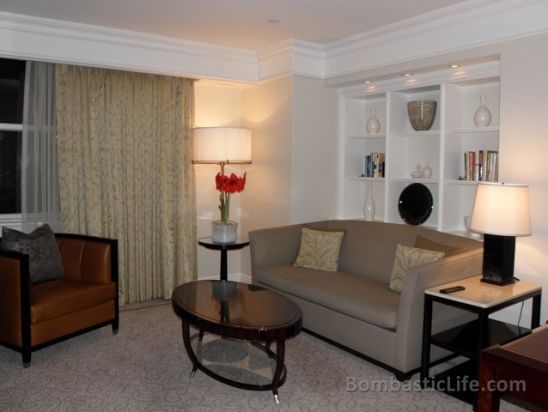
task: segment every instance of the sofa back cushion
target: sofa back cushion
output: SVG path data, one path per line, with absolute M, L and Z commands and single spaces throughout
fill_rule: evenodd
M 453 248 L 457 248 L 462 252 L 483 247 L 482 243 L 475 240 L 418 226 L 379 222 L 372 222 L 361 220 L 331 220 L 307 224 L 308 227 L 333 230 L 345 230 L 345 235 L 341 246 L 338 271 L 367 276 L 380 281 L 384 281 L 387 285 L 390 281 L 396 250 L 398 244 L 414 247 L 418 235 L 427 240 Z

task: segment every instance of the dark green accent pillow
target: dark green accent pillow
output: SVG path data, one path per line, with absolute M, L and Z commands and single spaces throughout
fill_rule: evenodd
M 37 283 L 52 280 L 63 280 L 65 275 L 61 258 L 54 234 L 49 225 L 45 224 L 29 234 L 5 227 L 2 228 L 2 238 L 1 247 L 5 250 L 13 251 L 29 255 L 29 274 L 31 283 Z

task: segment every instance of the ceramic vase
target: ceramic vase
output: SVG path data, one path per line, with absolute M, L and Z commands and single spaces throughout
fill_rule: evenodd
M 486 127 L 490 125 L 491 119 L 491 113 L 486 105 L 486 95 L 480 95 L 480 105 L 476 111 L 474 115 L 474 122 L 477 127 Z
M 380 128 L 381 128 L 380 122 L 376 116 L 376 108 L 372 108 L 370 111 L 370 115 L 367 121 L 366 125 L 366 129 L 368 134 L 377 134 L 380 132 Z
M 212 238 L 213 242 L 220 243 L 234 243 L 237 238 L 237 231 L 238 223 L 230 220 L 224 224 L 221 220 L 217 220 L 212 222 Z
M 364 216 L 365 220 L 369 221 L 373 221 L 374 220 L 375 212 L 375 204 L 373 196 L 372 185 L 372 184 L 371 180 L 368 184 L 368 191 L 366 199 L 364 205 Z
M 422 169 L 423 175 L 422 177 L 426 179 L 430 179 L 432 176 L 432 170 L 431 168 L 428 164 Z

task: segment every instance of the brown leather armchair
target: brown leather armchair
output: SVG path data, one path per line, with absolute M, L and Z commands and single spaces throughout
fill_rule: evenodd
M 29 260 L 28 255 L 0 249 L 0 344 L 20 352 L 25 367 L 30 366 L 32 352 L 70 337 L 110 324 L 114 334 L 119 328 L 117 240 L 70 234 L 55 234 L 65 273 L 65 279 L 31 284 L 29 277 Z

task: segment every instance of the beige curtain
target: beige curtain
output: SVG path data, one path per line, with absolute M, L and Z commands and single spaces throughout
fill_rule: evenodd
M 193 81 L 189 79 L 74 66 L 58 65 L 56 78 L 58 131 L 58 153 L 62 231 L 116 238 L 119 242 L 120 301 L 128 303 L 158 298 L 169 298 L 174 287 L 196 277 L 196 222 L 194 176 L 191 161 L 191 138 L 193 115 Z

